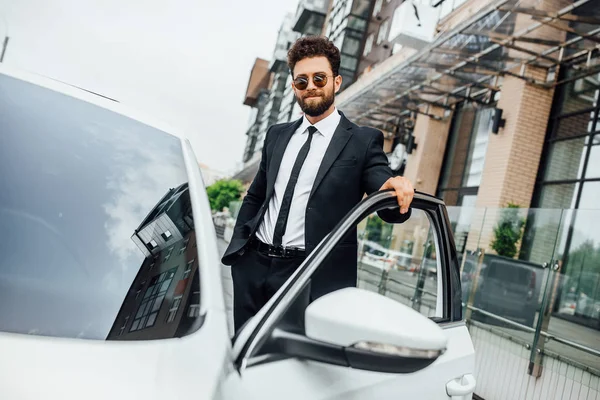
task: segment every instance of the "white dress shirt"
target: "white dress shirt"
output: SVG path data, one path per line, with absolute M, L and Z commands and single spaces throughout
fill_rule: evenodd
M 333 135 L 341 119 L 340 115 L 335 108 L 333 113 L 324 119 L 313 125 L 318 131 L 313 134 L 310 149 L 299 175 L 289 213 L 286 230 L 282 240 L 282 246 L 305 248 L 305 214 L 308 201 L 317 173 Z M 264 243 L 273 244 L 274 230 L 285 191 L 296 159 L 301 148 L 308 138 L 308 127 L 312 125 L 304 115 L 301 125 L 293 134 L 285 150 L 274 186 L 274 193 L 270 200 L 268 208 L 256 234 L 258 239 Z

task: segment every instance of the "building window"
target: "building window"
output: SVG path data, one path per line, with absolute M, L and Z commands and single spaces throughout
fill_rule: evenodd
M 138 308 L 129 332 L 132 332 L 150 327 L 154 325 L 157 316 L 160 311 L 164 298 L 178 267 L 172 269 L 155 276 L 151 279 L 149 287 L 146 290 L 142 302 Z
M 193 264 L 195 260 L 194 259 L 190 261 L 189 261 L 184 272 L 183 278 L 181 279 L 186 279 L 190 276 L 193 265 Z
M 598 314 L 591 305 L 600 304 L 600 275 L 598 265 L 600 235 L 597 228 L 598 202 L 600 195 L 600 73 L 596 72 L 586 77 L 569 82 L 558 87 L 555 92 L 553 109 L 548 126 L 544 151 L 540 165 L 533 206 L 546 209 L 564 210 L 560 213 L 562 233 L 558 237 L 558 243 L 551 241 L 552 245 L 544 246 L 545 236 L 552 235 L 555 241 L 557 234 L 550 229 L 540 230 L 531 229 L 526 232 L 523 245 L 530 254 L 555 254 L 562 264 L 560 289 L 552 311 L 573 322 L 597 328 Z M 586 67 L 565 66 L 561 68 L 559 80 L 565 80 L 582 74 Z M 591 64 L 600 63 L 600 56 L 591 59 Z
M 156 241 L 152 239 L 153 240 L 150 240 L 147 244 L 150 249 L 153 250 L 158 247 L 158 245 Z
M 374 33 L 370 34 L 366 41 L 365 46 L 363 53 L 363 56 L 366 57 L 371 52 L 374 40 Z
M 600 193 L 587 188 L 597 187 L 596 181 L 600 180 L 600 73 L 561 86 L 557 91 L 555 97 L 555 111 L 549 122 L 545 151 L 538 177 L 538 187 L 536 201 L 538 208 L 581 208 L 587 207 L 597 208 L 592 199 L 600 197 Z M 568 69 L 565 73 L 566 78 L 581 72 Z
M 178 254 L 181 255 L 184 253 L 187 248 L 187 246 L 189 242 L 189 238 L 183 241 L 182 245 L 179 250 Z
M 161 235 L 165 241 L 167 241 L 172 237 L 172 233 L 168 230 L 167 230 Z
M 380 45 L 382 42 L 387 41 L 387 37 L 389 28 L 389 19 L 386 19 L 381 25 L 379 29 L 377 40 L 377 45 Z
M 169 310 L 167 317 L 167 323 L 170 323 L 174 321 L 182 300 L 182 295 L 175 297 L 174 296 L 173 301 L 171 307 Z
M 200 314 L 200 305 L 198 304 L 191 304 L 188 310 L 187 316 L 191 318 L 197 318 Z
M 163 262 L 165 262 L 169 260 L 171 256 L 172 252 L 174 248 L 172 245 L 168 250 Z
M 493 114 L 493 108 L 487 107 L 476 109 L 470 104 L 463 103 L 456 112 L 447 145 L 438 191 L 438 196 L 442 197 L 448 206 L 474 206 L 482 176 Z

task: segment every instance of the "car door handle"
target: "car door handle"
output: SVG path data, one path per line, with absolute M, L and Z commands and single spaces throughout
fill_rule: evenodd
M 449 395 L 454 400 L 455 397 L 464 396 L 474 393 L 476 385 L 476 381 L 475 377 L 471 374 L 467 374 L 462 377 L 455 379 L 447 383 L 446 388 L 448 397 Z

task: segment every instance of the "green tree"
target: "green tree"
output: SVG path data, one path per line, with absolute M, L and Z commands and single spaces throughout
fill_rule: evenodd
M 244 189 L 240 180 L 222 179 L 207 187 L 207 193 L 209 200 L 211 209 L 214 211 L 221 211 L 223 208 L 228 207 L 231 202 L 239 200 Z
M 492 248 L 498 255 L 513 258 L 517 252 L 517 244 L 521 238 L 523 233 L 523 228 L 525 224 L 525 219 L 519 216 L 519 210 L 520 206 L 515 204 L 509 203 L 507 209 L 502 210 L 502 215 L 500 220 L 494 231 L 495 237 L 491 244 Z
M 381 241 L 382 234 L 383 222 L 377 215 L 373 215 L 368 217 L 366 227 L 367 234 L 368 240 L 378 243 Z

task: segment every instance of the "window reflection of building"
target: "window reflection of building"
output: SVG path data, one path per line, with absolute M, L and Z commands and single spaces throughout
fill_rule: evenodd
M 187 183 L 169 191 L 156 205 L 136 230 L 132 239 L 146 256 L 145 260 L 140 269 L 126 296 L 109 334 L 107 340 L 134 340 L 176 337 L 184 335 L 194 328 L 194 323 L 198 319 L 200 306 L 198 266 L 196 254 L 197 249 L 193 218 Z
M 552 115 L 549 123 L 544 152 L 537 181 L 533 205 L 540 208 L 565 209 L 562 222 L 564 226 L 556 250 L 556 258 L 560 259 L 562 265 L 560 287 L 553 311 L 559 316 L 600 329 L 600 235 L 596 232 L 598 201 L 600 194 L 600 155 L 598 151 L 600 143 L 600 73 L 566 83 L 556 90 Z M 552 251 L 554 246 L 549 244 L 544 247 L 544 232 L 536 232 L 532 237 L 532 243 L 524 243 L 534 251 L 543 248 Z M 569 79 L 581 73 L 575 68 L 565 68 L 561 73 L 563 79 Z M 597 56 L 594 62 L 600 61 Z

